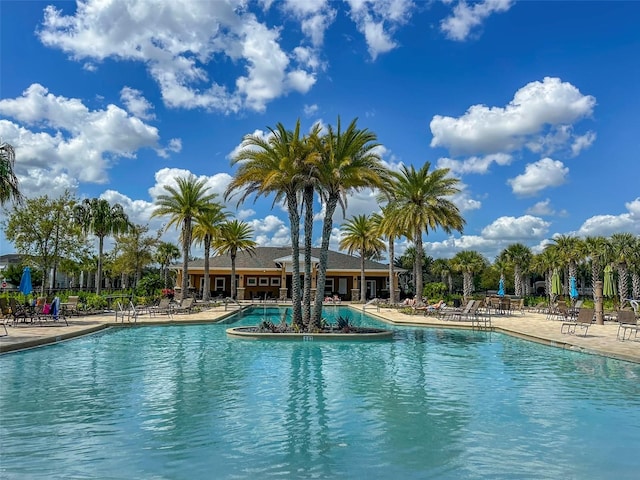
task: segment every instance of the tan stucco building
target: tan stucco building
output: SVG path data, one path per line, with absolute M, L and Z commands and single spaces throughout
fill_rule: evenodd
M 243 252 L 238 252 L 236 263 L 237 296 L 238 300 L 266 299 L 284 299 L 291 298 L 292 270 L 291 247 L 258 247 L 253 255 Z M 358 300 L 360 291 L 360 258 L 329 250 L 325 290 L 325 295 L 337 295 L 344 300 Z M 229 255 L 210 257 L 209 271 L 211 296 L 231 296 L 231 260 Z M 386 298 L 389 294 L 388 265 L 369 260 L 365 260 L 367 298 Z M 189 262 L 189 280 L 190 290 L 201 295 L 204 283 L 204 259 Z M 312 290 L 315 295 L 317 283 L 317 277 L 320 249 L 314 248 L 312 252 Z M 181 285 L 181 265 L 172 266 L 177 272 L 177 285 Z M 303 252 L 300 254 L 301 286 L 304 275 Z M 396 291 L 398 283 L 397 276 L 394 280 Z

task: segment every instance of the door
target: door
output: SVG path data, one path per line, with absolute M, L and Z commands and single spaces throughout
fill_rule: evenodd
M 339 278 L 338 283 L 338 291 L 339 295 L 343 296 L 347 295 L 347 278 L 342 277 L 344 278 Z
M 371 299 L 376 298 L 377 290 L 377 285 L 376 280 L 366 280 L 366 291 L 367 299 Z

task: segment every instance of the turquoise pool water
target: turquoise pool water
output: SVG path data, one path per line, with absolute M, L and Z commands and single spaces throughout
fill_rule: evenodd
M 393 342 L 334 342 L 250 341 L 227 337 L 228 323 L 217 325 L 154 327 L 114 329 L 61 344 L 0 357 L 0 478 L 192 479 L 313 478 L 422 479 L 428 478 L 501 479 L 526 478 L 638 479 L 640 435 L 640 365 L 546 347 L 502 335 L 468 331 L 396 328 Z M 382 325 L 349 311 L 356 324 Z M 233 325 L 253 324 L 257 321 L 246 316 Z M 277 310 L 259 311 L 258 317 L 279 315 Z

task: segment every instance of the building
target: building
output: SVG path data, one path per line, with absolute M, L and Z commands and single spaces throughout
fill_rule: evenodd
M 236 262 L 237 300 L 267 299 L 291 299 L 292 271 L 291 247 L 257 247 L 253 255 L 243 252 L 238 252 Z M 328 258 L 325 291 L 325 295 L 337 295 L 344 300 L 358 300 L 360 295 L 360 286 L 361 258 L 332 251 L 328 251 Z M 231 260 L 229 255 L 210 257 L 209 271 L 211 296 L 231 296 Z M 388 298 L 389 294 L 388 265 L 365 259 L 366 288 L 367 298 Z M 189 282 L 190 290 L 201 295 L 204 283 L 204 259 L 189 262 Z M 312 295 L 315 295 L 320 252 L 320 248 L 312 248 Z M 171 267 L 177 272 L 177 285 L 181 285 L 182 265 L 178 264 Z M 304 270 L 303 252 L 300 254 L 301 285 L 303 284 Z M 396 291 L 398 287 L 397 276 L 394 280 Z M 398 273 L 405 270 L 396 269 Z

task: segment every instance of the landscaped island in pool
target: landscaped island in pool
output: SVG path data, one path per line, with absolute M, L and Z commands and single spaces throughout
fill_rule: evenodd
M 226 335 L 230 323 L 216 324 L 114 329 L 61 344 L 0 356 L 0 478 L 160 478 L 183 479 L 236 478 L 493 478 L 637 478 L 637 443 L 640 430 L 640 365 L 544 346 L 495 333 L 393 326 L 393 341 L 367 342 L 243 342 Z M 377 327 L 384 324 L 351 310 L 355 325 Z M 234 325 L 256 324 L 253 318 L 236 318 Z

